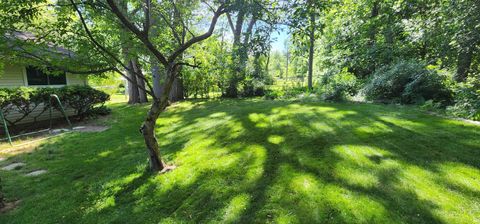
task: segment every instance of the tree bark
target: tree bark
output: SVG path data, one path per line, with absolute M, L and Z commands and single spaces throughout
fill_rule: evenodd
M 315 17 L 314 13 L 311 13 L 310 16 L 310 24 L 311 28 L 310 29 L 309 40 L 310 38 L 309 49 L 308 68 L 308 89 L 311 90 L 313 89 L 313 64 L 315 36 Z
M 131 60 L 128 60 L 128 69 L 126 72 L 128 76 L 131 81 L 128 82 L 128 91 L 129 97 L 128 104 L 134 104 L 139 103 L 139 94 L 137 85 L 134 83 L 138 83 L 137 78 L 133 71 L 134 71 L 133 64 Z
M 467 50 L 460 50 L 457 61 L 457 71 L 454 77 L 455 81 L 459 82 L 463 82 L 466 81 L 471 65 L 472 61 L 473 53 L 472 47 L 468 47 Z
M 377 29 L 377 25 L 376 21 L 374 21 L 370 28 L 369 26 L 368 37 L 368 44 L 371 49 L 374 49 L 376 44 Z M 370 20 L 376 20 L 375 19 L 379 14 L 380 6 L 378 1 L 374 1 L 373 4 L 370 14 Z M 366 66 L 367 68 L 365 69 L 368 71 L 360 76 L 364 77 L 366 76 L 366 74 L 370 74 L 375 71 L 377 67 L 376 62 L 375 60 L 374 60 L 370 62 L 371 64 Z
M 143 135 L 145 143 L 147 147 L 149 158 L 150 169 L 153 171 L 165 171 L 168 167 L 164 162 L 161 157 L 159 146 L 157 139 L 155 135 L 155 128 L 156 122 L 159 116 L 165 109 L 168 104 L 168 96 L 175 78 L 174 67 L 166 68 L 167 79 L 162 93 L 160 98 L 154 99 L 146 118 L 140 130 Z
M 226 90 L 226 97 L 236 98 L 238 95 L 238 83 L 241 78 L 243 69 L 242 66 L 244 46 L 241 41 L 241 36 L 246 13 L 245 9 L 241 9 L 238 13 L 235 24 L 234 26 L 229 15 L 228 17 L 229 21 L 233 34 L 233 39 L 234 39 L 233 43 L 232 58 L 233 62 L 232 77 L 229 78 L 228 82 L 228 86 Z
M 152 56 L 150 60 L 151 62 L 151 70 L 153 83 L 153 87 L 154 95 L 158 98 L 160 98 L 163 91 L 163 85 L 165 80 L 163 77 L 162 72 L 160 68 L 160 66 L 156 59 L 153 57 Z
M 137 77 L 138 91 L 138 103 L 144 103 L 148 102 L 147 95 L 145 91 L 144 90 L 146 86 L 145 84 L 145 80 L 140 77 Z M 138 58 L 134 58 L 132 61 L 133 68 L 135 72 L 136 73 L 140 75 L 138 76 L 143 76 L 143 71 L 142 71 L 139 63 Z
M 286 67 L 285 80 L 288 81 L 289 64 L 290 56 L 289 50 L 287 47 L 286 52 Z
M 176 76 L 172 85 L 172 91 L 171 89 L 169 98 L 171 102 L 175 102 L 179 101 L 184 100 L 184 92 L 183 81 L 180 76 Z M 177 73 L 176 73 L 177 75 L 179 74 Z

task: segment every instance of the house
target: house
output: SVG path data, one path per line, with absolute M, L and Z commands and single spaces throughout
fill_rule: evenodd
M 63 74 L 50 75 L 46 74 L 40 70 L 32 66 L 27 66 L 16 64 L 4 64 L 4 71 L 0 73 L 0 88 L 11 88 L 24 86 L 33 87 L 61 87 L 67 85 L 87 85 L 87 78 L 85 75 Z
M 0 88 L 13 88 L 25 86 L 26 87 L 50 87 L 54 88 L 61 87 L 68 85 L 87 85 L 87 75 L 81 75 L 55 72 L 55 75 L 49 74 L 33 66 L 25 65 L 19 61 L 18 63 L 12 62 L 6 62 L 0 69 L 3 67 L 3 71 L 0 71 Z M 27 117 L 21 120 L 18 124 L 27 124 L 36 121 L 50 120 L 50 114 L 44 111 L 44 107 L 39 106 Z M 16 32 L 8 36 L 13 42 L 14 40 L 25 41 L 34 40 L 35 36 L 29 33 Z M 73 55 L 70 51 L 69 51 L 60 47 L 48 46 L 48 49 L 44 49 L 45 52 L 55 52 L 65 57 Z M 5 115 L 7 119 L 14 120 L 20 117 L 20 113 L 11 112 Z M 54 110 L 52 113 L 52 118 L 62 118 L 62 112 Z M 74 111 L 67 108 L 66 112 L 69 115 L 73 115 Z M 12 49 L 16 46 L 12 44 Z M 41 52 L 43 48 L 39 48 Z
M 16 64 L 5 64 L 3 67 L 3 72 L 0 72 L 0 88 L 12 88 L 25 86 L 26 87 L 49 87 L 56 88 L 68 85 L 87 85 L 87 76 L 67 73 L 51 75 L 47 74 L 40 70 L 32 66 L 27 66 Z M 29 115 L 17 124 L 27 124 L 36 121 L 45 121 L 50 119 L 50 114 L 43 111 L 43 107 L 38 107 Z M 5 117 L 10 120 L 14 120 L 20 117 L 21 113 L 10 113 Z M 62 116 L 60 111 L 55 110 L 51 112 L 53 118 L 61 118 Z M 66 108 L 66 113 L 69 115 L 74 115 L 74 110 Z

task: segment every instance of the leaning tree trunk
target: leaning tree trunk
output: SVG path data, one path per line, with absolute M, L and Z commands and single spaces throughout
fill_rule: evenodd
M 174 68 L 172 67 L 167 69 L 166 73 L 167 79 L 160 98 L 154 99 L 150 109 L 147 114 L 147 116 L 140 130 L 144 137 L 145 144 L 146 144 L 149 156 L 150 169 L 153 171 L 164 171 L 168 168 L 161 158 L 158 141 L 155 135 L 155 128 L 156 122 L 159 116 L 164 110 L 168 104 L 168 96 L 175 78 Z

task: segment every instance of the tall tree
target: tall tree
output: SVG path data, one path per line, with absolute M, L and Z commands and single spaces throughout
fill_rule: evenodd
M 313 89 L 313 74 L 315 43 L 322 28 L 322 25 L 320 21 L 320 16 L 321 12 L 325 9 L 326 5 L 326 1 L 304 0 L 295 0 L 287 9 L 290 11 L 288 20 L 292 33 L 293 33 L 292 38 L 295 44 L 300 45 L 303 47 L 308 47 L 308 76 L 307 80 L 308 85 L 308 89 Z

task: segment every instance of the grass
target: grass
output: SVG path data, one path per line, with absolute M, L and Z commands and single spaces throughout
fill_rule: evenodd
M 480 126 L 433 116 L 405 107 L 359 104 L 335 104 L 282 101 L 238 100 L 185 102 L 173 105 L 159 120 L 157 131 L 164 158 L 179 167 L 165 175 L 152 175 L 146 172 L 146 154 L 138 128 L 146 111 L 147 106 L 129 106 L 119 103 L 113 105 L 113 114 L 109 121 L 113 128 L 101 133 L 73 133 L 49 140 L 30 153 L 11 155 L 5 163 L 16 161 L 27 162 L 27 167 L 11 172 L 1 171 L 6 196 L 11 199 L 22 199 L 20 206 L 15 210 L 0 216 L 0 223 L 261 223 L 480 223 Z M 36 177 L 25 177 L 20 174 L 40 168 L 47 169 L 49 173 Z

